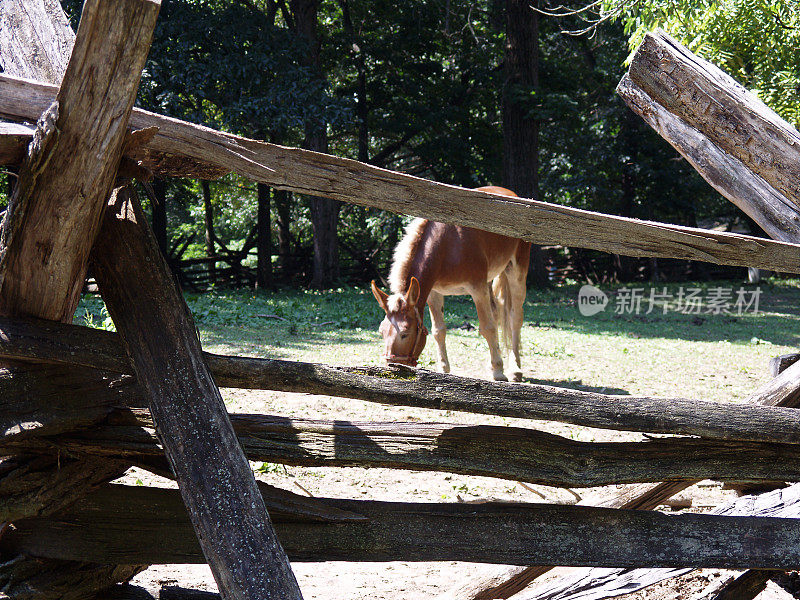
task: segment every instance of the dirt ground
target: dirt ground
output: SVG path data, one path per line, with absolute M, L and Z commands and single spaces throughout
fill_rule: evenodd
M 493 500 L 574 503 L 577 495 L 583 498 L 604 498 L 614 494 L 613 488 L 567 490 L 521 484 L 514 481 L 443 473 L 417 472 L 387 469 L 285 467 L 269 464 L 257 477 L 271 484 L 302 494 L 319 497 L 344 497 L 398 501 L 446 502 Z M 472 578 L 495 573 L 503 569 L 496 565 L 451 562 L 441 563 L 293 563 L 305 599 L 348 600 L 412 600 L 434 598 Z M 486 424 L 533 427 L 584 441 L 638 439 L 639 435 L 596 430 L 574 426 L 468 414 L 389 406 L 359 401 L 310 395 L 241 390 L 222 390 L 231 412 L 254 412 L 296 417 L 332 418 L 359 421 L 386 421 L 395 420 Z M 214 580 L 207 565 L 161 565 L 150 567 L 132 582 L 152 590 L 164 586 L 178 586 L 216 592 Z M 649 600 L 699 598 L 720 583 L 726 572 L 704 570 L 658 584 L 628 597 Z M 705 481 L 682 492 L 680 497 L 691 498 L 691 511 L 703 512 L 734 498 L 735 494 L 715 482 Z M 173 486 L 172 482 L 141 471 L 133 470 L 124 477 L 124 483 L 134 484 L 139 480 L 148 485 Z M 791 597 L 773 584 L 759 596 L 760 600 Z

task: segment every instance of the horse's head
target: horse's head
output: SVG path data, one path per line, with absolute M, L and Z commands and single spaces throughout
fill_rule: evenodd
M 416 366 L 419 356 L 424 348 L 428 332 L 423 323 L 422 308 L 418 305 L 420 293 L 419 282 L 415 277 L 411 277 L 408 289 L 405 294 L 396 294 L 388 295 L 377 287 L 373 280 L 371 284 L 373 294 L 386 315 L 380 326 L 379 330 L 384 340 L 384 350 L 383 357 L 386 363 L 397 363 L 412 366 Z

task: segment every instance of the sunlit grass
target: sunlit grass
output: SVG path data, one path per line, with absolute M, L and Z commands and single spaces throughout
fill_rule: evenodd
M 800 281 L 770 280 L 761 285 L 760 314 L 739 316 L 703 314 L 660 313 L 619 315 L 613 312 L 614 289 L 604 289 L 613 297 L 605 312 L 584 318 L 575 307 L 579 285 L 529 292 L 526 303 L 523 336 L 523 365 L 526 381 L 617 393 L 691 397 L 723 401 L 741 400 L 768 378 L 767 364 L 770 357 L 795 351 L 800 343 Z M 325 292 L 283 289 L 272 293 L 248 290 L 222 291 L 186 295 L 205 348 L 211 352 L 268 357 L 346 365 L 380 364 L 380 341 L 377 329 L 383 315 L 368 289 L 346 288 Z M 448 327 L 448 349 L 454 373 L 485 378 L 488 354 L 485 343 L 478 333 L 476 311 L 469 297 L 447 297 L 444 314 Z M 85 297 L 77 313 L 76 322 L 93 326 L 110 326 L 99 297 Z M 420 360 L 420 366 L 433 369 L 435 361 L 434 343 L 430 340 Z M 740 287 L 739 281 L 683 284 L 687 287 Z M 680 284 L 667 284 L 668 291 L 676 292 Z

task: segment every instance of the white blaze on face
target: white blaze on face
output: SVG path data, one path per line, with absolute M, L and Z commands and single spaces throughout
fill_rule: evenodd
M 389 313 L 394 313 L 399 312 L 403 308 L 404 300 L 404 296 L 401 294 L 392 294 L 387 300 L 387 307 Z

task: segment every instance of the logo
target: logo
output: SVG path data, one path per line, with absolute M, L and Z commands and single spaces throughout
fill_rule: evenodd
M 591 285 L 584 285 L 579 289 L 578 300 L 578 309 L 583 316 L 592 316 L 604 310 L 609 301 L 608 296 L 601 290 Z
M 762 290 L 758 287 L 752 289 L 717 287 L 681 287 L 667 288 L 622 287 L 613 292 L 613 314 L 618 315 L 648 315 L 654 312 L 664 314 L 671 312 L 689 315 L 705 314 L 742 316 L 746 314 L 759 315 L 759 302 Z M 604 311 L 610 302 L 609 296 L 599 289 L 591 285 L 582 285 L 578 295 L 578 309 L 583 316 L 591 316 Z

